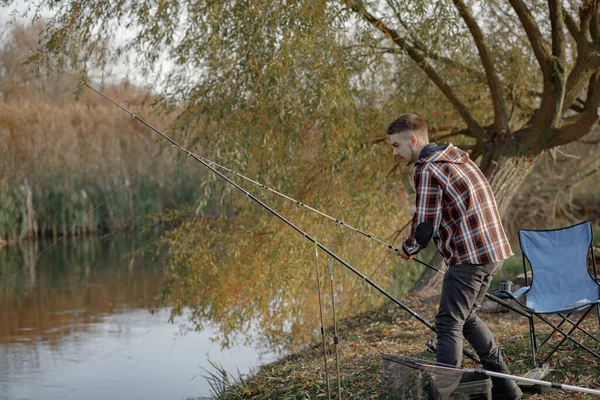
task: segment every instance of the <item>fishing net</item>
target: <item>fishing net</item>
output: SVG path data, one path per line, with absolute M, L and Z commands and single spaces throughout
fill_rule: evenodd
M 487 375 L 448 368 L 442 368 L 434 362 L 387 354 L 382 354 L 381 399 L 392 400 L 487 400 L 491 399 L 491 380 Z

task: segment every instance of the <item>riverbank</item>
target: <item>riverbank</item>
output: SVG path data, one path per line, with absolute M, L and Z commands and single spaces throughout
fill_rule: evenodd
M 381 352 L 432 359 L 434 355 L 425 351 L 425 341 L 429 338 L 434 338 L 434 334 L 425 326 L 398 307 L 390 304 L 378 309 L 340 322 L 338 330 L 340 339 L 339 350 L 342 387 L 342 398 L 347 399 L 379 399 L 381 379 Z M 304 399 L 327 398 L 321 342 L 316 342 L 306 349 L 263 367 L 253 376 L 244 380 L 237 379 L 235 383 L 222 388 L 219 399 Z M 529 369 L 530 363 L 528 329 L 527 321 L 513 313 L 482 313 L 481 317 L 488 325 L 504 350 L 505 359 L 514 374 L 523 376 Z M 588 387 L 600 387 L 600 362 L 579 348 L 570 352 L 568 345 L 556 354 L 550 362 L 552 373 L 547 376 L 547 380 Z M 432 321 L 437 308 L 435 299 L 419 300 L 407 298 L 401 300 L 425 319 Z M 585 399 L 593 396 L 564 392 L 554 389 L 544 389 L 543 394 L 527 395 L 523 398 L 538 399 Z M 332 392 L 336 391 L 334 348 L 330 346 L 328 360 Z M 596 332 L 598 321 L 591 316 L 585 324 Z M 536 326 L 537 333 L 544 332 L 543 326 Z M 594 342 L 583 341 L 595 348 Z M 464 366 L 475 366 L 470 362 L 465 362 Z

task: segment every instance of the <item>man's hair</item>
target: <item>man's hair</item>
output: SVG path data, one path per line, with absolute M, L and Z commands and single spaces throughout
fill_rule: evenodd
M 428 130 L 427 125 L 424 118 L 418 115 L 414 114 L 403 114 L 389 125 L 387 129 L 387 134 L 390 135 L 397 133 L 412 132 L 418 136 L 418 137 L 426 142 L 428 141 Z

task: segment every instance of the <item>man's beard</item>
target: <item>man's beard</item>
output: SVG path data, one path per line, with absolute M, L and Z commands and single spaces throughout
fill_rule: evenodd
M 415 158 L 415 153 L 414 148 L 411 148 L 411 159 L 407 161 L 407 162 L 406 166 L 410 166 L 413 162 L 413 161 Z

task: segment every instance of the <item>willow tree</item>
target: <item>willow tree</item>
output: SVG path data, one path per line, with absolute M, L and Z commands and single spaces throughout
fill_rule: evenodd
M 360 127 L 365 110 L 390 105 L 393 98 L 410 110 L 387 109 L 370 123 L 381 128 L 402 110 L 425 114 L 440 138 L 456 137 L 479 163 L 492 185 L 502 215 L 542 153 L 585 136 L 598 123 L 600 99 L 600 0 L 563 1 L 499 0 L 476 1 L 458 0 L 436 2 L 383 0 L 299 1 L 273 0 L 256 2 L 247 0 L 209 1 L 146 1 L 90 2 L 41 0 L 30 3 L 33 10 L 50 10 L 53 15 L 46 26 L 42 49 L 35 59 L 85 69 L 93 65 L 102 70 L 120 57 L 131 56 L 146 76 L 159 76 L 167 97 L 186 104 L 180 119 L 182 127 L 194 121 L 213 128 L 214 134 L 195 138 L 203 149 L 218 147 L 246 168 L 252 161 L 268 169 L 270 160 L 250 161 L 252 151 L 287 148 L 291 158 L 295 148 L 291 140 L 316 131 L 323 146 L 335 147 L 334 156 L 343 161 L 348 155 L 348 148 L 365 149 Z M 225 125 L 229 131 L 245 132 L 232 143 L 223 132 Z M 353 132 L 336 144 L 341 129 Z M 290 167 L 282 161 L 281 170 Z
M 466 49 L 472 56 L 477 55 L 480 62 L 464 65 L 457 56 L 448 58 L 449 48 L 440 55 L 429 51 L 427 41 L 414 30 L 406 15 L 391 1 L 386 2 L 390 9 L 387 14 L 371 11 L 367 4 L 357 1 L 343 2 L 386 39 L 407 54 L 423 71 L 442 93 L 463 121 L 462 133 L 474 140 L 473 158 L 481 155 L 480 166 L 488 178 L 496 196 L 500 212 L 503 216 L 511 201 L 528 174 L 544 152 L 576 140 L 589 133 L 598 122 L 600 115 L 600 0 L 569 1 L 549 0 L 545 3 L 510 0 L 505 5 L 498 1 L 479 2 L 479 9 L 475 12 L 474 4 L 461 0 L 452 0 L 452 4 L 463 22 L 462 29 L 470 34 L 470 45 Z M 453 87 L 453 79 L 440 72 L 445 66 L 484 81 L 487 87 L 481 95 L 486 98 L 490 108 L 489 117 L 477 120 L 472 111 L 473 107 Z

